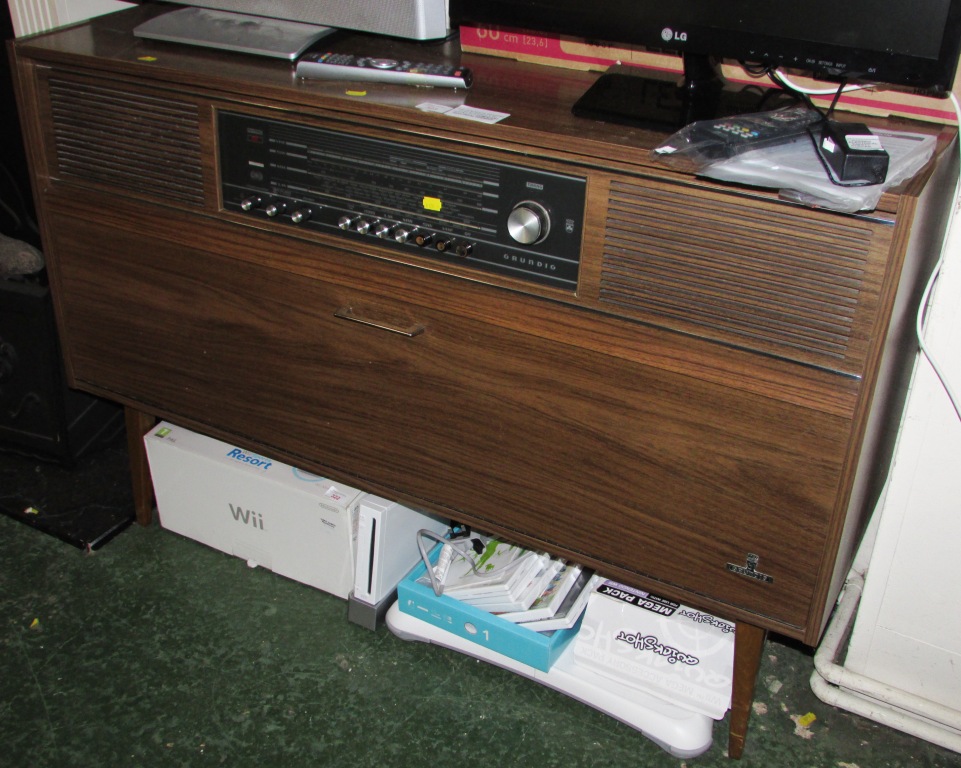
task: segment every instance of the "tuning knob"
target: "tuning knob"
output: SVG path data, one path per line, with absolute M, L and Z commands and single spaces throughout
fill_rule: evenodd
M 246 212 L 259 207 L 262 202 L 262 197 L 258 195 L 254 195 L 244 199 L 240 204 L 241 209 Z
M 311 218 L 312 214 L 312 210 L 308 207 L 301 207 L 294 210 L 291 215 L 291 219 L 296 225 L 304 222 Z
M 287 203 L 282 200 L 275 200 L 268 204 L 265 209 L 266 216 L 273 218 L 285 212 L 287 208 Z
M 517 242 L 524 245 L 531 245 L 541 242 L 548 236 L 550 229 L 550 216 L 547 210 L 540 204 L 534 201 L 523 201 L 515 206 L 508 217 L 507 225 L 510 236 Z
M 380 238 L 389 238 L 392 232 L 392 227 L 387 222 L 380 222 L 375 224 L 371 230 L 374 235 Z
M 400 226 L 395 229 L 393 233 L 394 240 L 400 243 L 407 243 L 413 238 L 414 238 L 417 231 L 415 228 Z

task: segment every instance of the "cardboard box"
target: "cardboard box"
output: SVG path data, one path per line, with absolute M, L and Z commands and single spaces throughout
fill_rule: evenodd
M 164 422 L 148 432 L 144 439 L 162 527 L 295 580 L 346 599 L 354 583 L 355 542 L 358 505 L 365 494 L 352 487 L 336 483 L 273 460 Z
M 521 61 L 582 70 L 604 71 L 616 63 L 681 74 L 682 68 L 680 56 L 650 52 L 638 47 L 616 47 L 591 44 L 573 37 L 487 26 L 465 26 L 460 27 L 461 46 L 463 51 L 515 59 Z M 837 105 L 838 109 L 861 114 L 879 116 L 896 116 L 937 123 L 955 124 L 957 120 L 950 100 L 918 95 L 908 91 L 883 89 L 855 91 L 841 97 Z M 731 82 L 768 86 L 770 81 L 749 76 L 741 66 L 726 62 L 722 67 L 724 77 Z M 836 84 L 819 82 L 811 78 L 798 76 L 791 79 L 802 87 L 819 89 L 835 88 Z M 830 106 L 833 94 L 814 97 L 814 101 L 825 107 Z
M 417 583 L 417 579 L 426 574 L 426 566 L 422 561 L 398 584 L 398 609 L 405 613 L 544 672 L 548 671 L 576 635 L 579 624 L 568 630 L 559 630 L 549 633 L 540 633 L 505 620 L 446 595 L 437 596 L 429 585 Z M 440 548 L 439 544 L 430 554 L 435 562 Z
M 627 683 L 674 704 L 719 720 L 730 707 L 733 676 L 734 624 L 661 597 L 611 581 L 604 581 L 598 585 L 589 600 L 581 628 L 572 648 L 572 655 L 576 664 L 623 683 Z

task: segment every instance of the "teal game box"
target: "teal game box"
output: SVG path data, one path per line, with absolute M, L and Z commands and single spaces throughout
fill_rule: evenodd
M 403 612 L 539 670 L 547 672 L 578 632 L 580 621 L 571 628 L 549 632 L 537 632 L 525 626 L 512 623 L 493 614 L 446 595 L 437 596 L 429 584 L 421 583 L 417 580 L 426 575 L 426 566 L 422 561 L 398 584 L 398 608 Z M 435 561 L 440 550 L 439 544 L 430 555 Z

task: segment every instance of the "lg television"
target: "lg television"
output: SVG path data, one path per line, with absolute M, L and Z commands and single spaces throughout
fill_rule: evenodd
M 608 44 L 624 44 L 682 55 L 685 75 L 678 94 L 679 103 L 673 107 L 686 112 L 675 119 L 680 125 L 715 111 L 740 111 L 737 103 L 722 103 L 716 62 L 727 58 L 764 69 L 796 69 L 823 79 L 884 84 L 942 97 L 951 91 L 961 49 L 961 0 L 710 0 L 449 0 L 451 24 L 476 24 L 561 34 Z M 663 86 L 653 87 L 642 78 L 618 76 L 619 85 L 606 85 L 603 77 L 588 100 L 608 99 L 610 108 L 637 111 L 632 117 L 643 122 L 651 107 L 655 119 L 663 118 L 663 104 L 650 104 L 663 97 Z

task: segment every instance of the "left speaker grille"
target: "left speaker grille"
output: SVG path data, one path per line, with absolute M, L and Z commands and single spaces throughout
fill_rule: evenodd
M 159 98 L 119 87 L 109 87 L 73 79 L 50 77 L 49 94 L 59 176 L 73 178 L 191 205 L 203 205 L 203 178 L 199 132 L 199 115 L 195 104 L 173 98 Z

